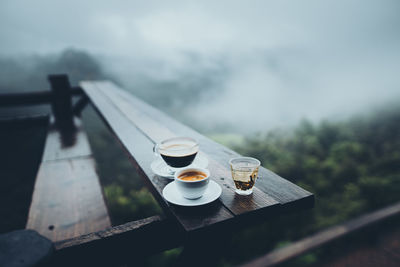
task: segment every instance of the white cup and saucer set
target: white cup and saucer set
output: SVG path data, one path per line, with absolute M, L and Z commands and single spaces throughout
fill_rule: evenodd
M 165 186 L 163 190 L 163 197 L 169 202 L 176 205 L 185 206 L 194 206 L 205 205 L 218 199 L 222 192 L 221 187 L 215 182 L 209 178 L 210 174 L 209 170 L 207 169 L 208 163 L 207 157 L 199 151 L 199 145 L 197 141 L 188 137 L 174 137 L 163 141 L 155 145 L 154 152 L 157 157 L 151 164 L 152 171 L 157 175 L 165 178 L 174 180 Z

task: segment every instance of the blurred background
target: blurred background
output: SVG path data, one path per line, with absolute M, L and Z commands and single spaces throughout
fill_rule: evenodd
M 144 1 L 21 1 L 1 0 L 0 5 L 0 93 L 35 91 L 50 88 L 46 76 L 53 73 L 68 73 L 73 86 L 86 79 L 108 79 L 205 135 L 245 155 L 259 158 L 265 167 L 316 194 L 316 207 L 312 210 L 279 217 L 236 234 L 217 266 L 228 266 L 240 263 L 329 227 L 386 206 L 400 200 L 400 2 L 395 0 L 369 1 L 354 0 L 346 1 Z M 96 159 L 101 181 L 114 225 L 160 213 L 160 209 L 107 129 L 89 106 L 84 112 L 83 118 Z M 343 253 L 375 240 L 379 232 L 367 240 L 361 237 L 336 247 L 344 248 L 332 256 L 332 248 L 321 249 L 298 258 L 290 265 L 328 265 L 342 257 Z M 40 155 L 37 141 L 44 137 L 44 130 L 2 133 L 2 139 L 26 149 L 30 153 L 23 160 L 34 165 Z M 158 255 L 146 261 L 149 266 L 172 265 L 180 252 L 179 248 Z M 0 117 L 44 112 L 44 107 L 10 109 L 0 107 Z M 0 224 L 0 233 L 25 226 L 23 216 L 11 216 Z M 19 183 L 4 182 L 0 192 L 10 192 L 9 187 L 32 187 L 34 177 Z M 13 213 L 3 205 L 0 210 L 6 215 Z M 30 194 L 24 193 L 20 202 L 29 200 Z

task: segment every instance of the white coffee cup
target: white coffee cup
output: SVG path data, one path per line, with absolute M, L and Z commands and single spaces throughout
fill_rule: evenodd
M 188 199 L 196 199 L 202 197 L 208 186 L 209 182 L 209 176 L 210 174 L 208 170 L 203 168 L 190 167 L 186 167 L 176 172 L 174 176 L 176 185 L 178 190 L 182 195 L 184 197 Z M 184 180 L 180 178 L 182 174 L 189 173 L 191 172 L 199 172 L 205 174 L 205 177 L 201 179 L 197 180 Z

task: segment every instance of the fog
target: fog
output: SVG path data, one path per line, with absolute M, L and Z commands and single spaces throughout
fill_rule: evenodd
M 381 106 L 399 104 L 400 96 L 400 28 L 400 1 L 343 1 L 129 1 L 15 1 L 1 0 L 0 5 L 0 58 L 15 59 L 36 56 L 56 55 L 71 48 L 87 52 L 99 62 L 103 71 L 140 97 L 184 121 L 210 130 L 219 129 L 245 133 L 294 124 L 303 118 L 313 121 L 324 119 L 340 119 L 350 115 L 372 110 Z

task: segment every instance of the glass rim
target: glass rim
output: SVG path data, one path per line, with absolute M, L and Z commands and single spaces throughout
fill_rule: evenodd
M 200 146 L 199 145 L 198 141 L 196 139 L 189 137 L 173 137 L 171 138 L 165 139 L 158 143 L 156 143 L 160 146 L 168 142 L 176 140 L 185 140 L 192 141 L 194 144 L 192 146 L 184 148 L 185 149 L 177 149 L 180 150 L 185 150 L 190 149 L 196 147 Z
M 231 166 L 233 167 L 234 164 L 232 162 L 235 160 L 251 160 L 255 162 L 254 167 L 258 167 L 262 164 L 261 163 L 258 159 L 251 157 L 236 157 L 229 160 L 230 167 Z

